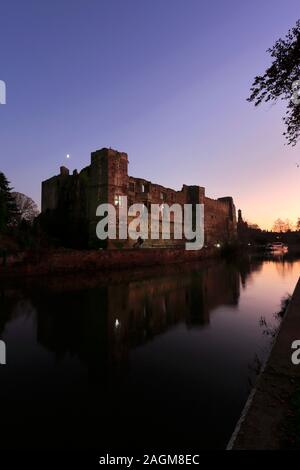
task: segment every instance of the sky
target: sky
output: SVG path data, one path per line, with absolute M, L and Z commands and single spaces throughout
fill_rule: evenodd
M 129 154 L 129 175 L 143 178 L 179 190 L 184 183 L 204 186 L 208 197 L 233 196 L 237 209 L 241 208 L 245 219 L 269 230 L 277 217 L 295 220 L 300 216 L 300 167 L 300 143 L 294 149 L 284 143 L 282 118 L 284 111 L 282 104 L 266 104 L 256 108 L 246 101 L 254 76 L 262 73 L 271 62 L 266 50 L 300 18 L 299 0 L 253 0 L 249 2 L 234 0 L 21 0 L 0 0 L 0 79 L 5 81 L 7 89 L 7 103 L 0 106 L 0 170 L 6 174 L 15 190 L 26 194 L 40 204 L 41 181 L 59 173 L 60 165 L 79 170 L 90 163 L 90 152 L 103 147 L 111 147 Z

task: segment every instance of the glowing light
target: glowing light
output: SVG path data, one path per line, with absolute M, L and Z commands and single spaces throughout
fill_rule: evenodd
M 66 158 L 69 159 L 70 157 L 69 153 L 68 155 L 67 153 Z
M 115 328 L 118 328 L 120 326 L 120 322 L 117 318 L 115 321 Z

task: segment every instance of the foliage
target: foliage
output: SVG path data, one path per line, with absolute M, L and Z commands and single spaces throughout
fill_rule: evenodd
M 254 102 L 255 106 L 263 102 L 282 100 L 288 101 L 286 114 L 283 119 L 286 127 L 284 134 L 289 144 L 295 145 L 300 137 L 300 107 L 292 99 L 292 86 L 295 81 L 300 79 L 300 19 L 293 28 L 289 30 L 285 37 L 276 41 L 273 47 L 267 50 L 271 57 L 272 63 L 261 76 L 256 76 L 251 88 L 251 94 L 247 101 Z
M 13 188 L 10 188 L 10 184 L 3 172 L 0 172 L 0 231 L 2 232 L 6 230 L 11 224 L 13 224 L 18 214 L 18 212 L 14 198 L 11 192 Z

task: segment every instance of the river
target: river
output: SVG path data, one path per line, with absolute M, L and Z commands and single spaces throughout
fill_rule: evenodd
M 273 335 L 280 322 L 277 314 L 283 298 L 292 293 L 300 273 L 300 260 L 266 259 L 247 257 L 233 262 L 223 260 L 158 269 L 81 277 L 77 276 L 26 281 L 0 286 L 0 339 L 6 343 L 7 364 L 0 366 L 1 448 L 62 449 L 96 449 L 107 452 L 134 451 L 200 451 L 204 449 L 224 449 L 232 433 L 261 365 L 269 351 Z

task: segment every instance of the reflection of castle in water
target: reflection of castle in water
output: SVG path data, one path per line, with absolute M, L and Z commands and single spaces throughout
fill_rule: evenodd
M 69 355 L 79 358 L 88 368 L 93 377 L 113 374 L 125 371 L 129 363 L 129 354 L 132 349 L 151 341 L 157 336 L 166 333 L 172 327 L 181 323 L 188 328 L 202 328 L 209 324 L 210 316 L 215 308 L 224 305 L 234 306 L 238 304 L 240 284 L 240 278 L 245 283 L 252 270 L 248 261 L 239 266 L 222 262 L 198 269 L 192 267 L 187 270 L 168 274 L 159 274 L 148 279 L 141 275 L 133 280 L 109 283 L 100 286 L 94 283 L 92 287 L 66 289 L 65 286 L 58 288 L 43 287 L 31 289 L 26 295 L 36 312 L 37 334 L 38 342 L 56 355 L 57 361 Z M 24 312 L 18 301 L 10 310 L 10 314 L 6 315 L 2 330 L 7 322 Z
M 19 438 L 24 446 L 38 445 L 43 449 L 47 440 L 49 447 L 96 448 L 100 442 L 103 447 L 113 451 L 133 444 L 139 451 L 148 441 L 161 450 L 161 443 L 168 448 L 190 449 L 191 444 L 197 446 L 200 438 L 204 449 L 218 438 L 218 422 L 234 425 L 232 405 L 237 406 L 237 413 L 248 393 L 246 380 L 254 378 L 258 361 L 251 362 L 253 350 L 244 343 L 243 336 L 247 333 L 251 311 L 262 305 L 261 299 L 256 300 L 254 288 L 242 295 L 243 285 L 259 284 L 279 277 L 274 266 L 270 271 L 267 260 L 247 256 L 233 261 L 211 260 L 204 263 L 146 269 L 141 273 L 134 271 L 107 272 L 92 278 L 77 276 L 30 281 L 22 280 L 21 289 L 9 283 L 0 288 L 0 338 L 6 340 L 11 354 L 7 390 L 3 387 L 3 394 L 10 394 L 4 414 L 3 422 L 8 424 L 7 442 L 15 439 L 15 430 L 20 429 Z M 25 428 L 29 418 L 37 432 L 33 437 Z M 253 352 L 260 343 L 254 335 Z M 263 267 L 263 274 L 250 278 Z M 54 357 L 58 363 L 53 367 Z M 242 299 L 238 308 L 240 294 Z
M 126 369 L 130 350 L 152 340 L 158 335 L 165 333 L 170 327 L 183 322 L 189 328 L 202 327 L 208 324 L 210 315 L 213 309 L 222 305 L 237 305 L 239 296 L 239 274 L 235 267 L 230 267 L 225 264 L 219 264 L 199 271 L 190 271 L 183 274 L 162 276 L 119 284 L 109 285 L 99 288 L 68 292 L 60 292 L 55 295 L 44 292 L 42 296 L 34 296 L 33 300 L 37 313 L 37 329 L 38 341 L 47 348 L 55 352 L 58 359 L 68 353 L 75 354 L 95 373 L 101 370 L 101 374 Z

